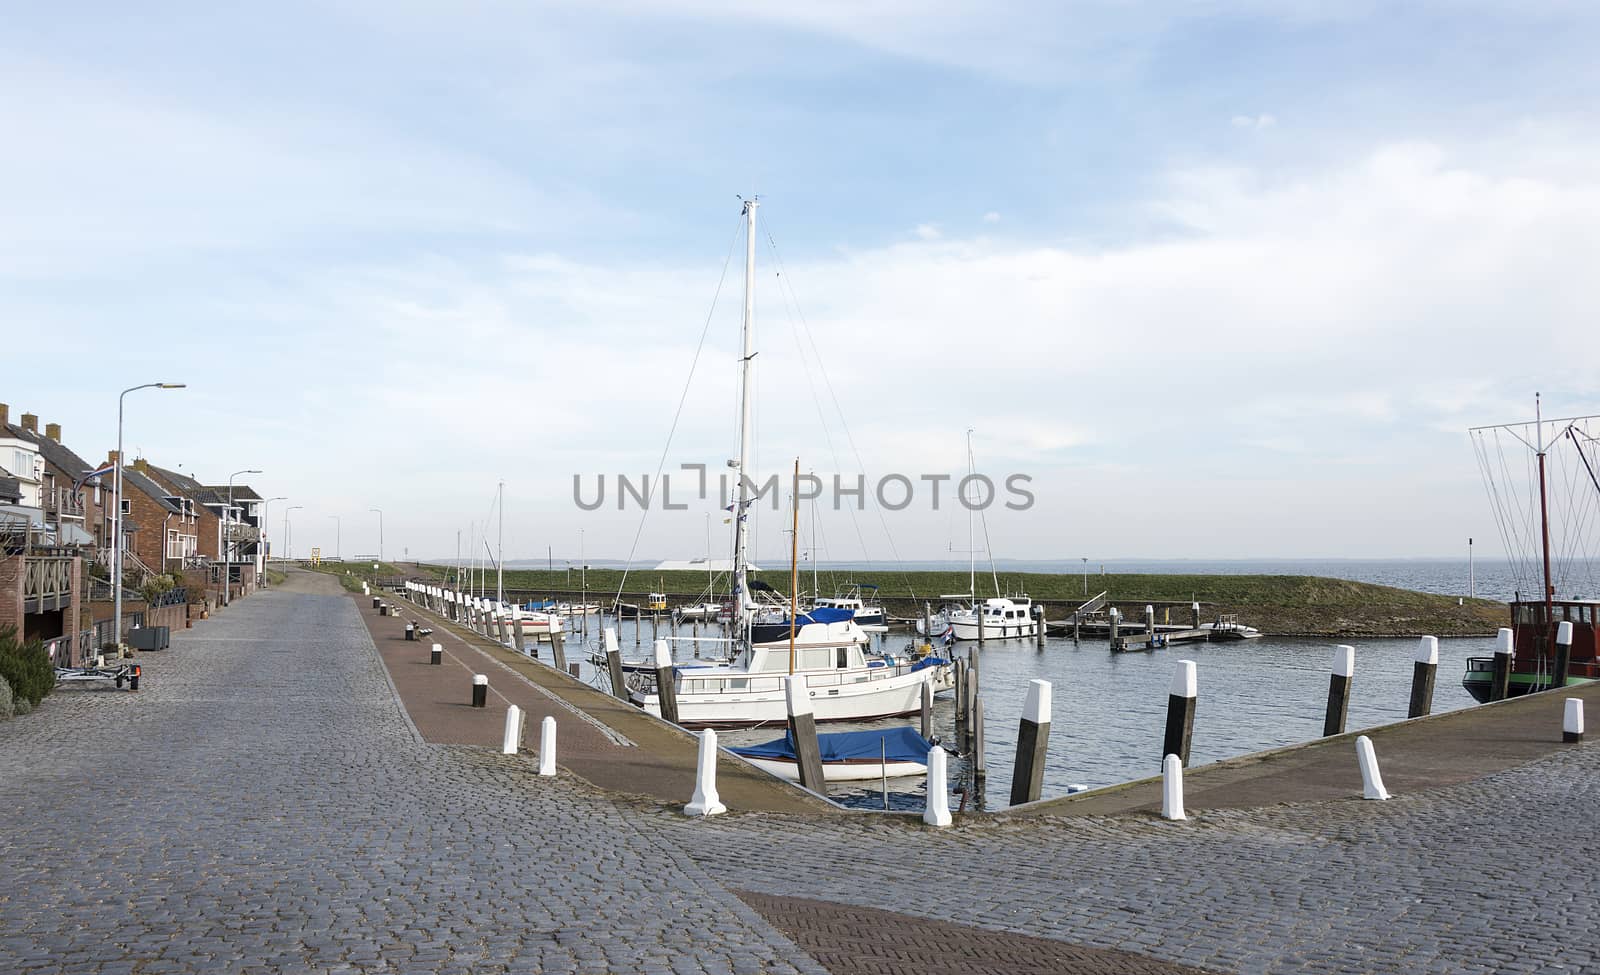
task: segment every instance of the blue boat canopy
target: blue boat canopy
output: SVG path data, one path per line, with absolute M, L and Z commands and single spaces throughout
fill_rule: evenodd
M 877 761 L 881 756 L 892 762 L 925 762 L 929 751 L 934 746 L 911 727 L 896 727 L 882 730 L 828 733 L 817 735 L 823 763 Z M 794 760 L 795 754 L 791 736 L 787 736 L 760 745 L 730 748 L 732 752 L 745 757 Z
M 523 604 L 520 608 L 525 611 L 543 611 L 557 608 L 557 602 L 548 601 L 529 601 Z

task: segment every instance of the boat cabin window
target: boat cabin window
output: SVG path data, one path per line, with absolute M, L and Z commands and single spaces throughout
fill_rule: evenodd
M 803 662 L 803 669 L 812 670 L 830 669 L 830 654 L 828 648 L 800 650 Z
M 841 669 L 846 669 L 849 665 L 849 656 L 847 647 L 841 646 L 836 648 L 836 668 Z

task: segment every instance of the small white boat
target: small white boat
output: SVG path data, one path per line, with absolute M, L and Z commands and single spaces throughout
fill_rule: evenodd
M 1235 615 L 1226 614 L 1218 617 L 1217 621 L 1200 624 L 1200 629 L 1209 631 L 1208 639 L 1214 641 L 1255 639 L 1263 636 L 1262 632 L 1253 627 L 1240 623 Z
M 680 620 L 714 620 L 725 612 L 722 603 L 706 602 L 680 607 L 673 614 Z
M 998 597 L 986 599 L 980 606 L 950 614 L 949 623 L 956 640 L 975 641 L 981 637 L 985 640 L 1030 637 L 1037 635 L 1038 620 L 1033 616 L 1031 599 L 1026 596 L 1013 597 Z

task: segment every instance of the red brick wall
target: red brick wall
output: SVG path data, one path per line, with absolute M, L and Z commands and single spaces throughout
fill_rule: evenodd
M 24 572 L 23 559 L 20 555 L 11 557 L 0 557 L 0 630 L 12 626 L 20 635 L 23 630 L 22 622 L 23 608 L 23 576 Z

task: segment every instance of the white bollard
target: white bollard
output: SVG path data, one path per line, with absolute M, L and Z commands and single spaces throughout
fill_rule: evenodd
M 1184 809 L 1183 786 L 1183 765 L 1178 755 L 1169 753 L 1163 760 L 1163 799 L 1161 815 L 1167 820 L 1180 821 L 1187 819 Z
M 1384 786 L 1373 746 L 1369 737 L 1362 735 L 1357 738 L 1356 746 L 1363 783 L 1363 798 L 1371 800 L 1386 800 L 1391 797 Z
M 546 716 L 542 723 L 538 775 L 543 776 L 556 776 L 556 722 L 554 716 Z
M 520 744 L 523 718 L 521 709 L 513 704 L 508 707 L 504 732 L 502 754 L 518 754 Z
M 726 806 L 722 804 L 715 785 L 717 754 L 717 738 L 714 729 L 704 729 L 699 736 L 696 781 L 696 787 L 691 800 L 683 809 L 684 815 L 705 817 L 726 812 Z
M 946 776 L 946 754 L 941 746 L 936 745 L 930 749 L 927 758 L 926 794 L 926 804 L 923 819 L 925 823 L 937 827 L 943 827 L 951 825 L 953 821 L 949 808 L 948 786 Z
M 1584 712 L 1582 699 L 1576 698 L 1567 698 L 1564 703 L 1563 738 L 1564 743 L 1577 743 L 1582 741 L 1584 733 Z

